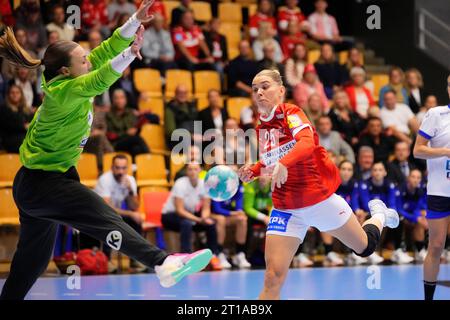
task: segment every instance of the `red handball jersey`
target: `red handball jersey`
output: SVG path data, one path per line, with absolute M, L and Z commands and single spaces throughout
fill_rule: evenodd
M 275 164 L 279 161 L 288 168 L 288 179 L 280 188 L 276 187 L 272 195 L 274 207 L 278 209 L 296 209 L 310 206 L 318 203 L 330 197 L 337 189 L 341 181 L 338 169 L 328 156 L 326 149 L 319 145 L 318 135 L 305 114 L 298 106 L 291 104 L 280 104 L 272 110 L 271 114 L 266 118 L 260 117 L 260 123 L 257 127 L 260 158 L 258 163 L 251 168 L 256 174 L 267 175 L 272 174 Z
M 182 43 L 191 55 L 198 58 L 199 54 L 200 45 L 200 41 L 204 39 L 204 35 L 199 27 L 195 25 L 192 29 L 188 30 L 180 26 L 173 29 L 172 34 L 172 40 L 174 44 Z M 176 48 L 176 55 L 175 59 L 178 59 L 182 57 L 182 53 Z
M 299 24 L 305 20 L 305 17 L 299 8 L 297 7 L 293 9 L 289 9 L 288 7 L 280 7 L 277 17 L 279 30 L 280 29 L 282 32 L 286 32 L 288 25 L 289 21 L 294 20 L 298 22 Z

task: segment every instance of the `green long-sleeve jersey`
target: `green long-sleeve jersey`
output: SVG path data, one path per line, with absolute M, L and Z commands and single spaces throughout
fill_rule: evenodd
M 93 98 L 107 90 L 122 75 L 112 68 L 110 60 L 116 56 L 129 46 L 134 39 L 122 37 L 118 28 L 110 38 L 104 41 L 86 57 L 92 65 L 92 71 L 84 75 L 76 77 L 66 77 L 62 75 L 56 77 L 47 82 L 42 75 L 42 88 L 45 94 L 42 104 L 38 109 L 29 127 L 24 141 L 20 148 L 20 159 L 24 166 L 31 169 L 41 169 L 47 171 L 65 172 L 71 167 L 76 165 L 89 136 L 93 117 Z
M 244 210 L 247 214 L 249 216 L 255 219 L 257 219 L 258 214 L 265 210 L 271 211 L 272 205 L 272 199 L 270 187 L 270 184 L 265 187 L 266 188 L 261 188 L 258 181 L 256 179 L 250 183 L 244 184 Z

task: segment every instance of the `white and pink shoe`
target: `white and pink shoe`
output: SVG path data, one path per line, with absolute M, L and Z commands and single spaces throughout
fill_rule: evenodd
M 203 249 L 190 254 L 173 254 L 168 256 L 160 266 L 155 266 L 155 271 L 160 281 L 161 286 L 166 287 L 171 287 L 177 283 L 186 276 L 203 270 L 209 263 L 212 257 L 212 252 L 208 249 Z

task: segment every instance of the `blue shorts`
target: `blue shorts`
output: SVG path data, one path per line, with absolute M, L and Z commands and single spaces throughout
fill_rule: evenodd
M 427 213 L 426 218 L 429 219 L 437 219 L 444 218 L 448 216 L 450 216 L 450 197 L 437 196 L 431 195 L 427 195 Z

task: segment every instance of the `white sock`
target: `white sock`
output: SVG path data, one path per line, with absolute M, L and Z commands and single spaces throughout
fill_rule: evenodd
M 377 214 L 373 214 L 372 217 L 380 221 L 383 228 L 385 227 L 385 214 L 381 213 L 375 213 Z

